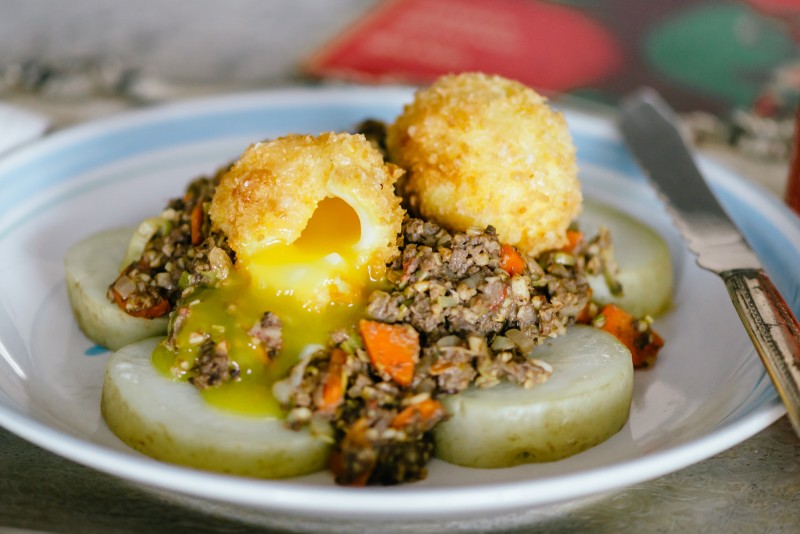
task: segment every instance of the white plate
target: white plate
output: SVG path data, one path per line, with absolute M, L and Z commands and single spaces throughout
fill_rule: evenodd
M 208 173 L 238 155 L 250 142 L 288 132 L 313 132 L 349 129 L 364 118 L 392 119 L 411 96 L 406 88 L 277 92 L 206 100 L 131 114 L 61 132 L 0 160 L 0 425 L 36 444 L 78 462 L 135 481 L 188 494 L 282 513 L 331 518 L 405 520 L 428 518 L 446 519 L 513 511 L 584 496 L 654 478 L 697 462 L 736 444 L 764 428 L 785 413 L 730 304 L 721 281 L 698 269 L 608 122 L 573 112 L 567 114 L 579 151 L 582 178 L 587 195 L 602 199 L 648 222 L 667 238 L 672 250 L 677 278 L 674 309 L 656 322 L 667 344 L 655 369 L 637 373 L 631 419 L 622 431 L 604 444 L 560 462 L 493 470 L 465 469 L 434 460 L 426 481 L 397 487 L 359 489 L 336 487 L 326 472 L 286 481 L 263 481 L 214 474 L 158 463 L 127 448 L 106 429 L 99 412 L 101 378 L 106 355 L 81 335 L 70 313 L 61 264 L 67 247 L 85 235 L 110 227 L 131 224 L 161 209 L 167 199 L 180 194 L 188 180 L 201 173 Z M 800 262 L 800 223 L 778 201 L 721 168 L 704 163 L 713 186 L 750 238 L 796 312 L 800 310 L 800 292 L 792 276 Z

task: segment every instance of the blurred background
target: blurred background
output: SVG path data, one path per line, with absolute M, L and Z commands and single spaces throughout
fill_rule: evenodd
M 0 0 L 0 98 L 45 110 L 59 123 L 71 122 L 81 117 L 107 113 L 117 108 L 203 94 L 298 84 L 300 62 L 376 4 L 377 0 L 232 0 L 223 2 L 212 0 L 141 0 L 134 2 L 115 0 L 74 0 L 66 3 L 41 0 Z
M 766 188 L 783 195 L 800 84 L 800 3 L 796 0 L 451 0 L 165 0 L 72 0 L 66 3 L 41 0 L 0 0 L 0 101 L 45 114 L 55 128 L 133 107 L 208 94 L 322 83 L 424 83 L 446 71 L 483 70 L 518 79 L 553 97 L 573 102 L 613 105 L 620 96 L 643 85 L 655 86 L 683 115 L 697 145 L 748 175 L 758 174 Z

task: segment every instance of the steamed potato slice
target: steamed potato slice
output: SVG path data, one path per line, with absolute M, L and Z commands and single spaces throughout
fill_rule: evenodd
M 552 461 L 564 458 L 599 444 L 620 430 L 627 421 L 632 397 L 633 371 L 630 352 L 611 335 L 588 326 L 574 326 L 563 336 L 551 340 L 534 350 L 533 356 L 549 363 L 554 369 L 548 382 L 526 389 L 507 382 L 487 389 L 473 388 L 446 398 L 443 403 L 453 416 L 435 429 L 436 456 L 445 461 L 463 466 L 486 468 L 507 467 L 525 463 Z
M 609 229 L 614 249 L 614 256 L 619 266 L 617 278 L 622 284 L 623 292 L 620 296 L 611 293 L 602 275 L 589 276 L 589 283 L 593 291 L 593 300 L 601 304 L 616 304 L 625 309 L 635 317 L 654 316 L 666 310 L 670 305 L 673 286 L 673 276 L 669 249 L 663 238 L 653 230 L 632 218 L 610 207 L 594 202 L 585 202 L 583 214 L 579 217 L 580 227 L 588 237 L 596 234 L 598 226 L 603 225 Z
M 173 381 L 161 375 L 151 363 L 151 354 L 159 340 L 151 338 L 125 347 L 112 355 L 107 364 L 101 404 L 103 416 L 111 430 L 127 445 L 158 460 L 214 471 L 263 478 L 281 478 L 301 475 L 323 469 L 327 462 L 329 446 L 325 441 L 311 436 L 307 431 L 293 431 L 285 428 L 281 419 L 242 416 L 218 410 L 206 403 L 194 387 L 184 382 Z
M 69 298 L 76 319 L 81 329 L 87 337 L 99 345 L 115 350 L 136 341 L 149 337 L 166 333 L 167 325 L 167 318 L 147 319 L 130 316 L 105 297 L 109 286 L 115 280 L 119 273 L 121 261 L 125 255 L 133 230 L 124 228 L 101 232 L 88 237 L 72 246 L 65 255 L 65 275 Z

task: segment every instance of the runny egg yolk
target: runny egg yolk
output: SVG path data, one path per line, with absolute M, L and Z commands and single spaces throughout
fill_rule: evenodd
M 201 391 L 207 402 L 221 408 L 251 415 L 279 415 L 281 411 L 271 392 L 272 383 L 284 377 L 303 351 L 316 344 L 324 346 L 331 331 L 352 326 L 363 313 L 365 294 L 376 281 L 370 279 L 368 265 L 358 265 L 356 247 L 361 238 L 361 222 L 355 211 L 342 199 L 330 197 L 321 201 L 299 238 L 292 243 L 273 242 L 247 257 L 239 257 L 234 269 L 218 286 L 198 289 L 180 303 L 173 322 L 182 321 L 175 336 L 176 353 L 161 344 L 152 357 L 157 367 L 176 376 L 186 376 L 197 363 L 203 344 L 210 340 L 216 344 L 226 342 L 230 359 L 238 367 L 239 377 Z M 262 345 L 249 331 L 268 311 L 276 314 L 282 322 L 282 349 L 270 360 Z
M 253 278 L 256 287 L 269 293 L 276 290 L 280 295 L 291 296 L 309 310 L 327 308 L 333 302 L 348 303 L 356 300 L 368 274 L 354 267 L 357 262 L 357 254 L 354 247 L 361 238 L 361 222 L 356 213 L 344 200 L 336 197 L 329 197 L 321 201 L 298 239 L 289 244 L 278 241 L 269 244 L 249 255 L 239 259 L 239 265 L 244 267 Z

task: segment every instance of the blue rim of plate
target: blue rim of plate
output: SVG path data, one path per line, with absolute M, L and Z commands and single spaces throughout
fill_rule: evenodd
M 379 488 L 368 493 L 341 487 L 311 487 L 206 473 L 133 457 L 58 431 L 9 405 L 0 391 L 0 424 L 12 432 L 55 453 L 87 465 L 135 481 L 198 496 L 278 511 L 346 517 L 355 512 L 374 518 L 389 517 L 401 518 L 412 494 L 416 516 L 447 517 L 464 513 L 501 512 L 571 499 L 626 486 L 666 474 L 716 454 L 767 427 L 785 413 L 771 386 L 759 394 L 752 407 L 703 438 L 616 465 L 567 475 L 484 486 L 449 488 Z M 140 111 L 136 111 L 58 132 L 0 159 L 0 243 L 29 217 L 35 217 L 34 207 L 21 214 L 13 209 L 48 187 L 65 184 L 82 173 L 117 160 L 180 145 L 237 136 L 261 137 L 283 132 L 270 130 L 269 123 L 291 123 L 294 131 L 320 131 L 336 129 L 367 117 L 392 119 L 411 96 L 412 89 L 405 87 L 285 90 L 209 98 Z M 797 315 L 800 310 L 800 287 L 792 275 L 792 266 L 800 264 L 800 220 L 774 197 L 719 165 L 700 159 L 713 190 L 747 236 Z M 607 119 L 567 111 L 582 163 L 609 168 L 641 185 L 645 180 Z M 529 496 L 544 487 L 547 498 Z M 358 509 L 341 506 L 353 500 Z M 399 495 L 403 498 L 402 507 L 394 504 Z M 34 177 L 23 181 L 15 178 L 20 176 Z M 0 339 L 0 353 L 7 350 Z

